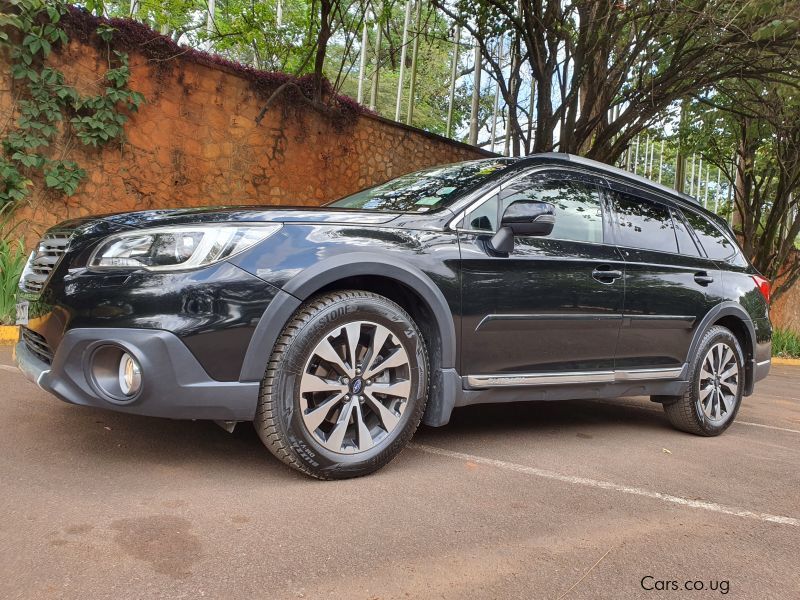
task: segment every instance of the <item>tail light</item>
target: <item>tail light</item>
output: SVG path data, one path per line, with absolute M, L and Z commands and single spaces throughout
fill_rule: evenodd
M 752 278 L 760 292 L 765 299 L 768 305 L 770 303 L 770 299 L 771 285 L 770 281 L 766 278 L 762 276 L 758 275 L 753 275 Z

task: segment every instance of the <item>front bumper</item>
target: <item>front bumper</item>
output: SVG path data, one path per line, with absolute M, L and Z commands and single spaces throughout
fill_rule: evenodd
M 198 419 L 244 421 L 254 419 L 258 398 L 259 382 L 218 381 L 211 378 L 187 347 L 174 334 L 161 330 L 114 328 L 80 328 L 69 330 L 64 336 L 50 365 L 38 358 L 20 341 L 15 348 L 15 359 L 20 370 L 42 389 L 69 403 L 107 409 L 134 414 L 181 419 Z M 120 401 L 105 394 L 94 378 L 91 363 L 96 349 L 105 345 L 114 345 L 133 355 L 141 365 L 143 385 L 139 394 L 131 400 Z

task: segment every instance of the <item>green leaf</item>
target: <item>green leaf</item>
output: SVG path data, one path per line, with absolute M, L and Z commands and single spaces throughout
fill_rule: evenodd
M 14 64 L 11 69 L 12 77 L 15 79 L 22 79 L 27 77 L 29 70 L 23 65 L 18 64 Z
M 48 15 L 49 20 L 54 24 L 60 22 L 61 15 L 55 6 L 47 5 L 46 8 Z

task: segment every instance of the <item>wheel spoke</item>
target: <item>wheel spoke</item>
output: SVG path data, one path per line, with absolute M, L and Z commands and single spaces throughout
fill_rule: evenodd
M 367 360 L 364 364 L 364 371 L 369 373 L 380 353 L 380 351 L 386 342 L 391 333 L 387 328 L 380 326 L 376 326 L 375 330 L 372 337 L 369 353 Z
M 348 428 L 353 408 L 354 401 L 351 399 L 348 403 L 343 406 L 337 422 L 335 426 L 327 438 L 325 445 L 330 449 L 336 452 L 340 452 L 342 448 L 346 432 Z
M 727 346 L 723 346 L 723 352 L 722 365 L 727 365 L 733 360 L 734 356 L 733 351 Z
M 408 364 L 408 359 L 405 352 L 402 347 L 398 347 L 384 360 L 376 366 L 372 366 L 369 371 L 364 374 L 364 378 L 370 378 L 379 373 L 387 369 L 394 368 Z
M 722 380 L 720 383 L 721 386 L 725 386 L 729 390 L 732 395 L 736 396 L 738 392 L 738 381 L 732 381 L 729 379 L 727 380 Z
M 359 452 L 367 450 L 373 447 L 374 441 L 370 432 L 364 420 L 362 409 L 359 402 L 354 402 L 354 408 L 358 430 L 358 442 L 357 446 Z
M 411 389 L 411 382 L 407 380 L 403 380 L 390 384 L 376 383 L 371 386 L 371 392 L 400 397 L 406 399 L 409 397 Z
M 365 394 L 365 395 L 371 406 L 377 411 L 384 428 L 387 432 L 393 430 L 401 418 L 388 408 L 368 391 Z
M 725 413 L 729 413 L 732 409 L 733 403 L 733 398 L 730 399 L 727 397 L 720 391 L 719 393 L 720 401 L 720 409 L 724 409 Z
M 310 431 L 314 432 L 319 427 L 329 414 L 332 408 L 339 403 L 346 393 L 342 392 L 332 397 L 325 401 L 317 407 L 307 412 L 304 412 L 302 416 L 305 423 Z
M 348 386 L 341 383 L 337 380 L 331 380 L 322 378 L 312 374 L 307 373 L 302 376 L 300 392 L 302 393 L 321 392 L 338 392 L 343 393 L 348 390 Z
M 738 374 L 738 365 L 735 364 L 727 370 L 723 372 L 719 375 L 721 381 L 730 379 L 733 375 Z
M 327 362 L 339 368 L 343 374 L 352 377 L 355 371 L 345 364 L 343 360 L 332 346 L 328 338 L 330 336 L 326 336 L 318 345 L 315 350 L 315 354 Z
M 361 331 L 361 323 L 358 322 L 347 324 L 345 327 L 349 356 L 349 363 L 354 374 L 356 368 L 358 344 Z
M 715 389 L 713 385 L 714 384 L 711 384 L 700 390 L 700 398 L 701 402 L 705 402 L 711 392 Z

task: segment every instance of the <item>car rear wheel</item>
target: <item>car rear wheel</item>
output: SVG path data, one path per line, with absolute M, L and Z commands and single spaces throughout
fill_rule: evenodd
M 334 292 L 314 298 L 302 306 L 286 326 L 276 344 L 263 380 L 255 424 L 259 436 L 270 451 L 288 465 L 319 479 L 336 479 L 360 476 L 373 472 L 391 461 L 409 441 L 421 420 L 427 396 L 428 364 L 426 348 L 418 327 L 402 308 L 387 298 L 368 292 L 352 290 Z
M 713 326 L 704 336 L 691 368 L 689 389 L 684 395 L 671 398 L 661 398 L 667 416 L 672 425 L 679 430 L 705 436 L 716 436 L 725 431 L 733 422 L 741 404 L 744 384 L 743 355 L 738 341 L 731 331 L 721 326 Z

